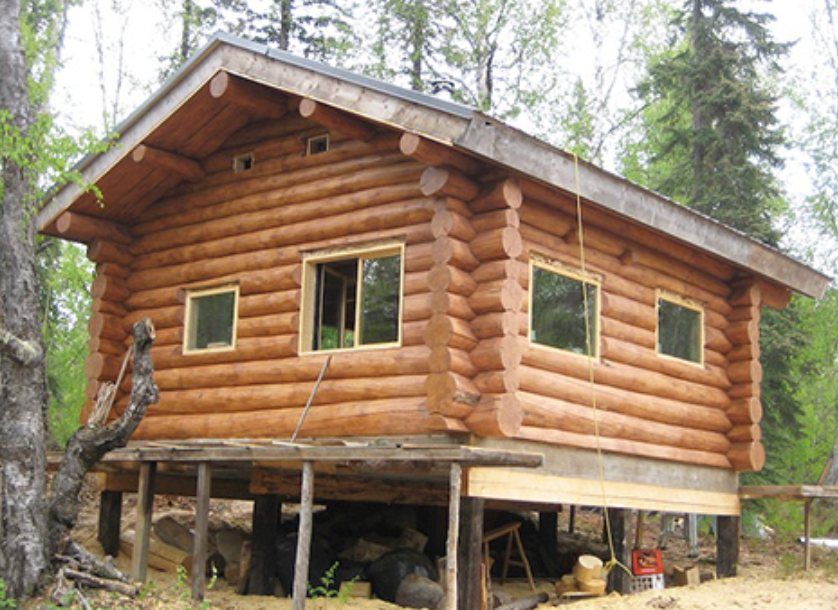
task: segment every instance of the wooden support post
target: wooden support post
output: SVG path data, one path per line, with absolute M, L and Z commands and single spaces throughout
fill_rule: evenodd
M 122 492 L 105 490 L 100 495 L 100 500 L 97 538 L 106 554 L 116 558 L 119 552 L 119 546 L 122 506 Z
M 211 490 L 211 469 L 208 462 L 198 463 L 196 497 L 196 512 L 195 529 L 193 543 L 192 570 L 192 599 L 199 602 L 204 599 L 206 580 L 206 568 L 208 544 L 208 531 L 209 505 Z
M 732 577 L 737 575 L 737 566 L 739 551 L 739 522 L 740 520 L 738 516 L 721 516 L 717 516 L 716 537 L 716 573 L 718 578 Z
M 294 574 L 292 610 L 303 610 L 305 606 L 311 544 L 313 515 L 314 479 L 314 470 L 312 461 L 305 461 L 303 465 L 299 521 L 299 527 Z
M 458 557 L 458 610 L 480 610 L 482 606 L 483 573 L 481 569 L 482 559 L 483 517 L 485 500 L 481 498 L 462 498 L 460 511 Z
M 571 505 L 569 510 L 568 533 L 572 535 L 575 531 L 575 527 L 576 507 L 575 505 Z
M 808 499 L 804 501 L 804 536 L 803 534 L 804 542 L 804 570 L 808 571 L 811 566 L 811 546 L 810 542 L 811 532 L 811 514 L 812 500 Z
M 448 531 L 446 549 L 446 610 L 457 610 L 458 574 L 458 544 L 460 520 L 460 500 L 462 476 L 462 469 L 460 463 L 451 463 L 450 475 L 449 508 Z
M 611 538 L 616 558 L 621 563 L 630 569 L 631 561 L 630 555 L 631 547 L 630 536 L 631 510 L 619 508 L 608 508 L 608 514 L 611 532 Z M 616 565 L 609 574 L 608 581 L 610 590 L 625 594 L 630 593 L 630 575 L 622 568 Z
M 135 536 L 133 550 L 131 575 L 134 581 L 145 582 L 147 571 L 147 560 L 152 519 L 152 514 L 154 494 L 154 481 L 156 473 L 156 462 L 144 462 L 140 464 L 137 497 Z
M 251 556 L 246 592 L 250 595 L 270 595 L 274 593 L 275 580 L 273 576 L 276 562 L 276 542 L 281 502 L 278 495 L 259 495 L 254 499 Z
M 546 556 L 544 559 L 545 567 L 551 577 L 558 577 L 556 561 L 558 554 L 558 512 L 552 511 L 542 512 L 539 512 L 539 532 L 541 543 L 541 547 Z

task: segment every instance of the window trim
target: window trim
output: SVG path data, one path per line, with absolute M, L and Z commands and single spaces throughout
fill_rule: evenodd
M 300 324 L 298 342 L 298 355 L 317 355 L 377 349 L 387 349 L 402 347 L 403 338 L 404 281 L 405 273 L 405 244 L 401 242 L 389 242 L 360 246 L 356 246 L 323 250 L 302 254 L 302 295 L 300 309 Z M 313 349 L 314 307 L 317 298 L 316 291 L 316 266 L 322 263 L 355 258 L 361 261 L 365 259 L 386 257 L 389 255 L 399 255 L 400 259 L 399 275 L 397 340 L 392 342 L 356 345 L 351 347 L 347 347 L 318 350 Z M 363 264 L 358 264 L 356 291 L 355 332 L 357 337 L 361 337 L 361 297 Z
M 527 337 L 528 345 L 533 348 L 553 351 L 585 359 L 586 361 L 601 362 L 601 286 L 602 282 L 599 276 L 583 272 L 579 269 L 575 269 L 561 263 L 542 256 L 532 255 L 529 261 L 528 312 Z M 593 340 L 594 353 L 591 355 L 541 343 L 532 339 L 533 320 L 534 274 L 535 267 L 558 275 L 595 286 L 596 291 L 595 308 L 596 308 L 595 325 Z
M 704 369 L 705 367 L 706 356 L 705 351 L 706 334 L 705 329 L 705 316 L 704 305 L 699 302 L 668 291 L 663 289 L 657 288 L 655 295 L 655 352 L 658 357 L 696 367 Z M 660 319 L 659 307 L 661 299 L 681 307 L 695 311 L 699 313 L 699 322 L 700 338 L 699 351 L 700 357 L 698 362 L 668 354 L 664 353 L 660 351 Z
M 306 137 L 306 147 L 305 156 L 315 156 L 327 153 L 331 150 L 331 138 L 329 132 L 319 133 Z M 318 152 L 312 152 L 312 146 L 315 141 L 320 139 L 324 139 L 326 148 L 322 151 Z
M 209 288 L 191 289 L 186 289 L 182 350 L 183 355 L 232 351 L 237 348 L 237 330 L 239 315 L 240 288 L 238 284 L 226 284 Z M 229 346 L 198 348 L 189 348 L 190 326 L 193 299 L 231 292 L 234 294 L 233 315 L 233 320 L 231 342 Z

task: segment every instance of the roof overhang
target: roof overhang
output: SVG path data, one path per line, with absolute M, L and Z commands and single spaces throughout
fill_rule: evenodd
M 580 197 L 624 218 L 699 249 L 782 286 L 811 297 L 822 298 L 832 279 L 781 252 L 673 201 L 586 162 L 577 161 L 567 153 L 474 110 L 250 42 L 219 33 L 116 129 L 119 143 L 104 153 L 84 157 L 77 167 L 86 182 L 96 183 L 210 80 L 220 69 L 295 96 L 307 97 L 394 129 L 413 132 L 500 165 L 544 184 L 575 194 L 577 166 Z M 85 192 L 78 186 L 70 183 L 56 192 L 45 204 L 36 218 L 39 230 L 45 230 Z

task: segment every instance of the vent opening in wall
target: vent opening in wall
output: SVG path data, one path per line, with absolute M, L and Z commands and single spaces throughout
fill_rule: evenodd
M 233 161 L 233 171 L 237 173 L 251 170 L 254 165 L 254 154 L 251 152 L 234 156 Z
M 309 156 L 324 153 L 329 150 L 329 134 L 327 133 L 307 138 L 306 153 Z

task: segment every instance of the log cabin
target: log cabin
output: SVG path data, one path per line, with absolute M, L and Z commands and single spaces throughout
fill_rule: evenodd
M 86 245 L 95 268 L 84 418 L 103 382 L 117 379 L 133 322 L 148 316 L 157 330 L 153 358 L 159 394 L 133 438 L 137 442 L 255 439 L 286 441 L 298 430 L 300 439 L 366 439 L 540 454 L 540 466 L 527 469 L 465 463 L 462 496 L 471 519 L 483 501 L 546 507 L 573 504 L 722 515 L 731 545 L 739 512 L 738 473 L 762 468 L 759 325 L 762 307 L 783 308 L 793 292 L 819 299 L 830 278 L 730 228 L 469 108 L 224 35 L 218 35 L 122 124 L 114 147 L 80 161 L 79 170 L 102 198 L 71 183 L 54 193 L 36 216 L 40 232 Z M 238 497 L 299 494 L 282 469 L 253 463 Z M 405 489 L 389 494 L 386 481 L 351 498 L 422 502 Z M 347 499 L 344 485 L 321 484 L 314 493 L 317 500 Z M 125 407 L 131 378 L 124 378 L 113 412 Z M 137 490 L 114 474 L 109 491 Z

